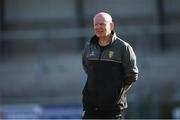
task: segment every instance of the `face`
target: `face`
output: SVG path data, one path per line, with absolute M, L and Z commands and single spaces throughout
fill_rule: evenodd
M 104 16 L 95 16 L 94 19 L 93 23 L 94 21 L 94 29 L 96 36 L 100 38 L 107 37 L 111 34 L 111 32 L 113 29 L 114 25 L 112 21 L 110 21 L 106 20 Z

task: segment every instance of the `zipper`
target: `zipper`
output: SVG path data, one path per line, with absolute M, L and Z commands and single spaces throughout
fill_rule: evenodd
M 99 60 L 101 60 L 103 51 L 107 49 L 109 47 L 107 46 L 100 48 L 102 47 L 98 46 L 99 52 Z
M 101 48 L 99 45 L 99 52 L 100 50 L 99 56 L 99 60 L 101 60 L 103 51 L 106 51 L 104 50 L 108 48 L 107 47 Z
M 100 60 L 101 60 L 102 50 L 100 48 L 99 59 Z
M 98 44 L 98 48 L 97 46 L 99 53 L 98 59 L 101 60 L 101 56 L 103 51 L 100 47 Z

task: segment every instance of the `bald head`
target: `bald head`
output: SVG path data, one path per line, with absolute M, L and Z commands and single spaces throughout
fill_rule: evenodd
M 101 12 L 97 14 L 94 16 L 93 22 L 94 26 L 94 30 L 97 37 L 98 36 L 100 38 L 105 38 L 110 36 L 111 32 L 114 28 L 114 21 L 113 23 L 111 15 L 105 12 Z
M 94 16 L 94 21 L 98 19 L 102 19 L 108 22 L 112 22 L 112 18 L 111 15 L 105 12 L 101 12 L 97 14 Z

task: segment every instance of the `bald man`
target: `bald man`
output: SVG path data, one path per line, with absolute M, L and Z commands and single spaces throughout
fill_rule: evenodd
M 86 44 L 83 52 L 82 59 L 83 68 L 87 75 L 87 80 L 85 86 L 83 90 L 83 119 L 104 119 L 106 118 L 111 119 L 122 118 L 122 113 L 127 107 L 126 94 L 132 83 L 136 81 L 138 77 L 138 69 L 136 63 L 136 57 L 132 47 L 126 42 L 116 36 L 114 29 L 114 23 L 111 16 L 107 13 L 101 12 L 94 16 L 93 21 L 94 30 L 95 34 Z

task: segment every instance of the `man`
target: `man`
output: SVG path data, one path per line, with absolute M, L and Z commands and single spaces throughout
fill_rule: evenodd
M 132 84 L 132 83 L 136 81 L 138 76 L 138 69 L 136 65 L 136 57 L 132 48 L 129 44 L 117 37 L 114 31 L 114 22 L 109 14 L 104 12 L 99 12 L 101 13 L 96 14 L 93 20 L 94 25 L 94 29 L 95 35 L 87 43 L 84 50 L 82 58 L 83 67 L 87 75 L 87 81 L 83 90 L 83 108 L 84 112 L 83 119 L 98 119 L 111 118 L 109 119 L 117 118 L 121 118 L 123 109 L 127 108 L 127 103 L 125 94 L 128 90 Z

